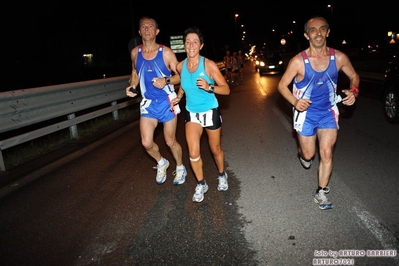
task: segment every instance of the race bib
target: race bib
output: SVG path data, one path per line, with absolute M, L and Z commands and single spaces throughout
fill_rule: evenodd
M 294 109 L 293 120 L 293 125 L 294 129 L 300 132 L 301 132 L 303 127 L 306 116 L 307 111 L 305 111 L 299 112 L 298 110 Z
M 190 121 L 192 122 L 196 122 L 202 125 L 202 127 L 206 127 L 213 126 L 213 110 L 209 110 L 209 111 L 197 113 L 194 113 L 190 112 Z

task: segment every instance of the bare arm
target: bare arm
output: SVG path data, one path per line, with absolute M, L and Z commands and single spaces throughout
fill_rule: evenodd
M 126 95 L 130 97 L 135 97 L 137 94 L 130 91 L 131 86 L 132 87 L 135 88 L 138 86 L 139 80 L 136 70 L 136 61 L 138 50 L 137 46 L 136 48 L 132 49 L 131 53 L 132 69 L 131 75 L 130 78 L 129 85 L 126 89 Z
M 173 99 L 172 98 L 171 104 L 174 105 L 178 104 L 180 102 L 184 95 L 184 89 L 180 86 L 178 91 L 177 92 L 177 97 Z M 182 69 L 182 65 L 183 61 L 182 62 L 178 62 L 178 64 L 176 66 L 176 72 L 180 77 L 180 74 Z
M 350 84 L 349 89 L 347 89 L 341 90 L 345 93 L 346 97 L 343 99 L 342 103 L 346 105 L 352 105 L 355 101 L 357 99 L 355 99 L 358 95 L 358 89 L 360 82 L 360 78 L 358 74 L 355 70 L 350 60 L 346 54 L 337 50 L 336 51 L 337 68 L 341 71 L 345 73 L 345 74 L 348 78 L 350 82 Z
M 165 63 L 168 68 L 173 72 L 173 76 L 170 79 L 170 84 L 171 84 L 175 85 L 180 83 L 180 75 L 176 68 L 177 64 L 179 63 L 174 52 L 168 47 L 164 47 L 164 52 L 163 54 Z
M 294 78 L 296 78 L 299 80 L 303 78 L 304 73 L 304 69 L 302 57 L 298 54 L 292 58 L 289 62 L 287 67 L 278 85 L 278 90 L 287 101 L 299 111 L 303 111 L 307 109 L 311 103 L 311 101 L 307 99 L 297 99 L 292 93 L 289 87 Z
M 205 69 L 209 77 L 210 77 L 215 80 L 214 93 L 216 93 L 222 95 L 229 95 L 230 93 L 230 88 L 225 78 L 220 71 L 219 68 L 214 61 L 209 59 L 205 58 Z M 208 90 L 210 85 L 203 79 L 201 79 L 198 82 L 199 87 L 205 89 L 203 90 Z
M 177 97 L 180 102 L 181 99 L 184 95 L 184 90 L 180 84 L 179 92 L 178 90 L 177 95 Z M 179 75 L 179 77 L 182 70 L 182 66 L 183 62 L 184 61 L 180 62 L 176 65 L 176 70 Z

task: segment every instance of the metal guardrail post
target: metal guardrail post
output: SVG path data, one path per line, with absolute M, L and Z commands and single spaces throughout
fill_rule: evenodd
M 70 135 L 71 139 L 77 139 L 78 137 L 78 131 L 76 123 L 75 125 L 73 125 L 69 127 Z M 75 117 L 75 113 L 71 114 L 70 114 L 66 117 L 68 117 L 68 120 L 73 120 Z
M 1 149 L 0 151 L 0 171 L 4 171 L 2 172 L 6 171 L 5 165 L 2 153 Z
M 112 112 L 113 118 L 116 122 L 117 121 L 119 120 L 119 113 L 117 108 L 116 110 Z M 114 100 L 111 104 L 111 106 L 116 106 L 117 104 L 116 100 L 115 102 Z

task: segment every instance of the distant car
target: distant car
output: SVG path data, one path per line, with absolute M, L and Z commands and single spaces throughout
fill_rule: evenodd
M 390 123 L 395 124 L 399 123 L 399 54 L 395 54 L 389 62 L 385 72 L 385 76 L 382 87 L 382 100 L 383 114 L 386 120 Z
M 274 74 L 283 73 L 285 69 L 284 67 L 284 63 L 282 57 L 276 53 L 267 53 L 260 55 L 256 58 L 255 63 L 255 71 L 259 72 L 260 75 L 263 75 L 265 73 Z

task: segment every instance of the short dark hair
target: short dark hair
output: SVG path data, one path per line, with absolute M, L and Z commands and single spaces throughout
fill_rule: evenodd
M 329 29 L 329 25 L 328 21 L 323 17 L 321 16 L 315 16 L 311 17 L 308 21 L 305 22 L 304 27 L 304 32 L 307 33 L 308 29 L 308 22 L 313 19 L 318 19 L 323 20 L 326 24 L 327 29 Z
M 193 33 L 197 34 L 199 38 L 200 42 L 200 44 L 203 44 L 204 42 L 204 38 L 201 31 L 198 27 L 192 26 L 185 30 L 183 38 L 183 42 L 185 43 L 186 42 L 186 38 L 188 34 Z
M 142 16 L 139 21 L 139 29 L 141 26 L 142 21 L 147 19 L 149 20 L 153 20 L 155 25 L 156 29 L 158 29 L 158 23 L 154 18 L 147 16 Z

